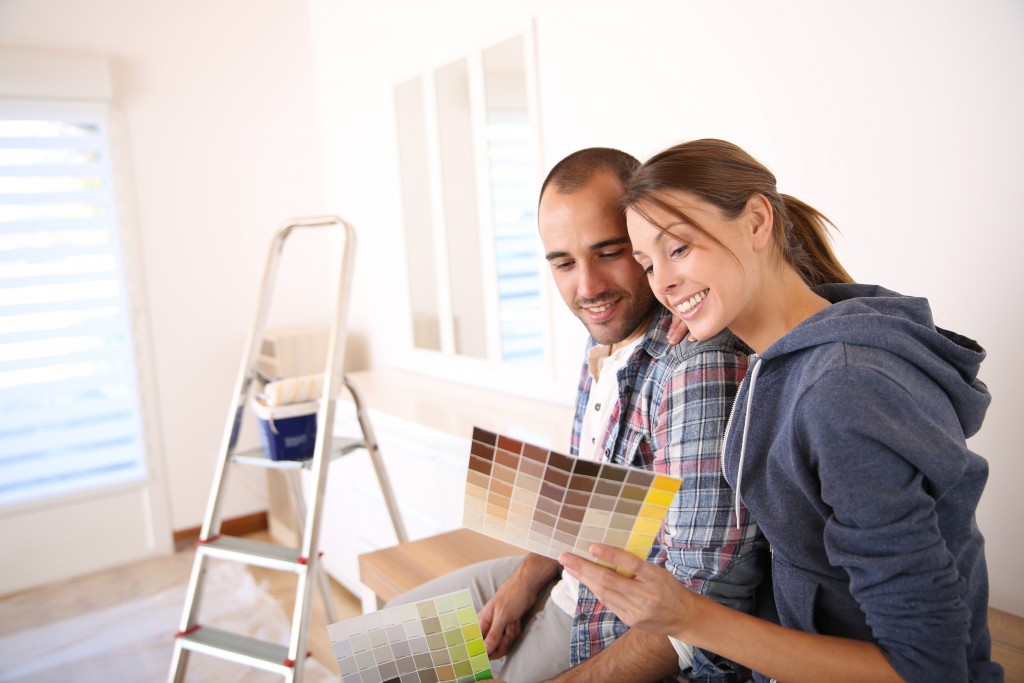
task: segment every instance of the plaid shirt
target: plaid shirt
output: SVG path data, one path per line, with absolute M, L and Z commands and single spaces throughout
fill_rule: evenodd
M 720 459 L 723 434 L 738 387 L 746 371 L 749 350 L 727 330 L 709 341 L 668 345 L 667 334 L 672 314 L 665 310 L 649 324 L 647 335 L 618 374 L 619 398 L 610 418 L 602 455 L 606 461 L 680 477 L 685 479 L 647 560 L 667 567 L 684 584 L 695 591 L 715 598 L 717 582 L 732 583 L 723 593 L 736 594 L 735 576 L 725 582 L 724 575 L 738 560 L 758 551 L 763 542 L 756 526 L 742 507 L 740 529 L 735 525 L 733 492 L 722 475 Z M 570 646 L 570 661 L 573 666 L 597 654 L 629 628 L 581 585 Z M 707 658 L 716 656 L 698 652 L 693 669 L 667 680 L 722 680 L 731 667 L 720 668 Z M 578 455 L 579 438 L 592 380 L 585 362 L 578 391 L 571 454 Z M 754 585 L 760 578 L 760 572 L 749 579 L 740 579 L 743 599 L 729 603 L 750 611 Z

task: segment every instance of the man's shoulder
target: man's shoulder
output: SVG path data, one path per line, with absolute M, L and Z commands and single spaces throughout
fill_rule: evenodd
M 724 330 L 717 335 L 707 340 L 694 341 L 687 338 L 676 344 L 668 346 L 664 354 L 656 361 L 660 364 L 675 366 L 685 362 L 691 362 L 705 357 L 710 362 L 715 362 L 714 358 L 726 362 L 731 362 L 730 357 L 740 358 L 745 365 L 752 351 L 737 337 L 728 330 Z

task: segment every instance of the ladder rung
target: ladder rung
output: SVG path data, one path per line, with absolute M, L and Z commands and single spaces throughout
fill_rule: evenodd
M 268 642 L 207 626 L 203 626 L 194 631 L 177 637 L 184 649 L 211 655 L 227 660 L 279 674 L 287 674 L 292 667 L 287 665 L 288 650 L 286 646 Z
M 212 557 L 240 562 L 250 565 L 298 573 L 305 570 L 306 564 L 299 562 L 299 552 L 297 548 L 223 535 L 206 542 L 197 542 L 197 551 Z
M 256 448 L 232 454 L 229 459 L 235 463 L 271 469 L 289 470 L 310 469 L 312 464 L 312 458 L 301 460 L 275 460 L 268 458 L 260 448 Z M 335 437 L 332 442 L 331 461 L 359 449 L 366 448 L 366 443 L 363 439 L 340 438 Z

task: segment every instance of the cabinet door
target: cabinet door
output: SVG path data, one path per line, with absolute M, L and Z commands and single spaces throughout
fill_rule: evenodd
M 410 541 L 461 527 L 469 440 L 371 411 L 371 419 L 398 508 Z M 325 489 L 320 539 L 320 547 L 324 554 L 324 565 L 330 575 L 351 591 L 359 593 L 358 554 L 394 545 L 397 541 L 378 480 L 368 453 L 362 449 L 331 463 Z M 341 436 L 354 436 L 360 433 L 354 414 L 349 416 L 340 402 L 334 434 Z M 308 496 L 309 485 L 307 472 L 305 488 Z

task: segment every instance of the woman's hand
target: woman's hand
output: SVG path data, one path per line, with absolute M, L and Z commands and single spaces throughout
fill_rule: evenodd
M 627 578 L 608 568 L 564 552 L 559 559 L 565 570 L 590 588 L 601 601 L 628 625 L 655 635 L 668 635 L 688 644 L 709 650 L 775 679 L 798 682 L 889 681 L 903 681 L 875 643 L 802 632 L 773 624 L 718 604 L 687 589 L 668 570 L 607 546 L 596 544 L 589 548 L 596 558 L 634 574 L 634 578 Z
M 688 589 L 670 572 L 664 568 L 644 561 L 626 552 L 601 544 L 593 544 L 589 551 L 598 559 L 632 573 L 634 578 L 627 578 L 613 570 L 569 553 L 563 553 L 558 559 L 567 572 L 589 588 L 601 602 L 628 625 L 656 635 L 671 635 L 684 640 L 679 634 L 686 625 L 696 618 L 701 598 Z

